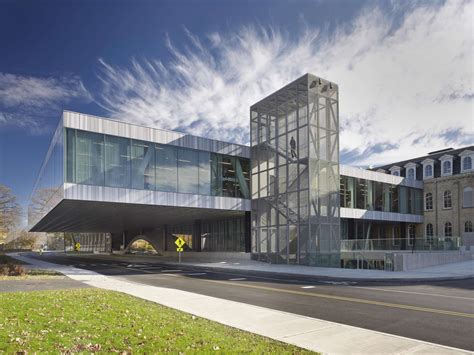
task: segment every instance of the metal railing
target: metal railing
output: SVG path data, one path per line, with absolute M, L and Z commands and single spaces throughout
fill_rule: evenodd
M 422 239 L 420 238 L 411 239 L 403 238 L 366 239 L 349 239 L 341 240 L 341 251 L 345 252 L 358 251 L 381 251 L 400 250 L 433 251 L 444 251 L 459 250 L 461 239 L 460 237 L 427 237 Z

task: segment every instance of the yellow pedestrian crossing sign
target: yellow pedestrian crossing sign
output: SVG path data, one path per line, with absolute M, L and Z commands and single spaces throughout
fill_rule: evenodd
M 177 249 L 179 259 L 178 259 L 180 264 L 181 262 L 181 252 L 185 251 L 184 250 L 183 247 L 186 243 L 184 239 L 179 235 L 176 235 L 177 239 L 175 241 L 176 246 L 177 244 Z
M 76 243 L 75 246 L 76 251 L 79 251 L 81 247 L 81 244 L 80 243 Z
M 176 246 L 177 244 L 178 249 L 182 249 L 183 246 L 186 242 L 180 237 L 178 237 L 175 242 Z M 177 251 L 181 251 L 183 250 L 179 250 Z

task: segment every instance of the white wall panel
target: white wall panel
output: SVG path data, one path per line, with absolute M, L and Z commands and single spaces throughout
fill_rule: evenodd
M 155 191 L 108 187 L 100 186 L 73 184 L 74 183 L 64 183 L 64 198 L 67 199 L 104 202 L 125 203 L 141 204 L 162 206 L 189 207 L 213 209 L 241 211 L 250 211 L 250 200 L 230 197 L 212 196 Z
M 71 128 L 134 139 L 189 148 L 242 157 L 250 158 L 250 147 L 242 145 L 204 138 L 167 130 L 141 126 L 94 116 L 64 110 L 63 115 L 64 127 Z
M 372 211 L 361 209 L 348 208 L 340 207 L 340 218 L 345 218 L 384 221 L 397 222 L 419 223 L 423 223 L 423 216 L 419 215 L 407 214 L 396 213 L 390 212 Z

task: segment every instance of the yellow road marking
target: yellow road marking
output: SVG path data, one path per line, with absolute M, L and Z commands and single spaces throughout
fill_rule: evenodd
M 474 301 L 474 298 L 458 296 L 445 295 L 441 294 L 436 294 L 421 292 L 412 291 L 396 290 L 388 288 L 386 289 L 369 287 L 361 286 L 348 286 L 351 288 L 355 288 L 367 290 L 371 290 L 387 292 L 401 293 L 412 294 L 427 296 L 440 297 L 457 299 L 461 299 L 465 300 Z
M 211 283 L 215 283 L 248 288 L 257 289 L 282 293 L 301 295 L 305 296 L 335 300 L 379 306 L 409 310 L 454 316 L 468 318 L 474 318 L 474 314 L 465 313 L 452 311 L 429 308 L 409 305 L 399 304 L 377 301 L 362 299 L 324 294 L 312 292 L 308 292 L 275 288 L 266 286 L 252 285 L 248 284 L 217 280 L 209 280 L 200 278 L 199 280 Z M 156 273 L 156 272 L 117 266 L 128 270 L 132 269 L 137 271 L 141 271 L 149 273 Z M 173 276 L 181 276 L 179 275 L 173 274 Z

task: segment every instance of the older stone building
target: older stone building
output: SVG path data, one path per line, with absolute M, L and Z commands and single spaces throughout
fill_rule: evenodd
M 384 171 L 393 175 L 403 176 L 407 179 L 423 180 L 424 218 L 423 224 L 418 226 L 416 233 L 418 238 L 423 238 L 429 241 L 436 237 L 453 238 L 460 237 L 460 243 L 468 248 L 474 245 L 473 225 L 474 221 L 474 171 L 473 167 L 474 153 L 474 145 L 456 150 L 451 148 L 430 153 L 426 156 L 384 166 L 378 168 L 379 172 Z

